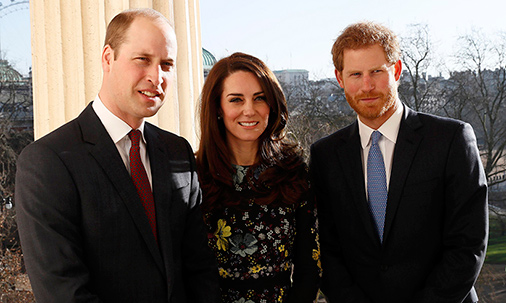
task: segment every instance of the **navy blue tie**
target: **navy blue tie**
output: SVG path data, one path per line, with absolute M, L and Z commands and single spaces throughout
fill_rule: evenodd
M 370 209 L 375 221 L 377 229 L 381 242 L 383 241 L 383 235 L 388 192 L 387 188 L 385 167 L 382 154 L 378 144 L 378 142 L 382 135 L 379 131 L 374 131 L 371 136 L 371 146 L 369 152 L 367 163 L 367 187 Z

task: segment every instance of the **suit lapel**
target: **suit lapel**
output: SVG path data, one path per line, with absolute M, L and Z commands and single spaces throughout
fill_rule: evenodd
M 388 196 L 386 218 L 385 218 L 384 241 L 387 240 L 390 229 L 398 208 L 406 179 L 412 163 L 417 151 L 422 138 L 423 137 L 416 132 L 416 129 L 422 126 L 417 113 L 405 106 L 404 116 L 401 122 L 398 136 L 394 151 Z
M 169 157 L 166 150 L 167 146 L 162 144 L 162 140 L 153 126 L 146 122 L 145 127 L 145 135 L 147 143 L 147 148 L 150 160 L 153 184 L 153 192 L 156 210 L 159 239 L 159 244 L 165 266 L 165 270 L 169 273 L 168 278 L 173 277 L 170 273 L 173 268 L 168 265 L 173 264 L 172 246 L 171 227 L 170 228 L 172 182 L 171 181 L 171 167 L 169 161 Z
M 358 127 L 358 123 L 357 121 L 349 127 L 349 131 L 347 135 L 343 136 L 342 142 L 337 142 L 337 151 L 341 165 L 343 169 L 342 173 L 350 177 L 345 178 L 353 192 L 353 202 L 368 234 L 370 237 L 379 243 L 379 238 L 377 235 L 376 228 L 373 223 L 368 203 L 366 199 L 366 195 L 364 178 L 361 153 L 362 155 L 362 152 Z M 329 161 L 330 164 L 333 161 Z
M 92 108 L 90 103 L 88 106 L 78 118 L 79 123 L 82 131 L 84 141 L 90 144 L 89 151 L 101 167 L 125 204 L 134 222 L 145 241 L 148 248 L 155 260 L 162 273 L 165 273 L 161 254 L 150 227 L 149 222 L 136 189 L 127 171 L 115 145 Z

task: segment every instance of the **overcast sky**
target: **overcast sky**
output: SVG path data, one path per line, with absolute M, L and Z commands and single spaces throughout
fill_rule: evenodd
M 271 69 L 305 69 L 309 71 L 312 78 L 333 77 L 330 50 L 332 43 L 346 25 L 359 21 L 368 20 L 380 22 L 402 35 L 410 24 L 419 23 L 428 24 L 435 44 L 442 56 L 450 54 L 458 37 L 470 32 L 474 28 L 491 35 L 500 31 L 506 31 L 506 1 L 500 0 L 461 1 L 453 0 L 427 0 L 423 1 L 395 0 L 380 1 L 366 0 L 357 1 L 325 0 L 300 1 L 295 0 L 200 0 L 202 35 L 202 45 L 219 59 L 237 51 L 249 53 L 265 61 Z M 0 8 L 0 42 L 2 58 L 10 61 L 16 69 L 26 75 L 31 64 L 29 12 L 26 5 L 20 10 L 4 15 Z M 5 8 L 12 0 L 0 0 Z

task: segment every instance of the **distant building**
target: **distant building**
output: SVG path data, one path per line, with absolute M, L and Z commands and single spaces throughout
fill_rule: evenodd
M 308 79 L 309 81 L 308 74 L 309 73 L 307 70 L 299 69 L 288 69 L 286 70 L 277 70 L 273 71 L 279 82 L 281 82 L 285 84 L 296 86 L 303 86 L 307 85 Z
M 203 61 L 204 79 L 206 79 L 209 72 L 214 65 L 217 61 L 213 54 L 212 54 L 204 48 L 202 48 Z
M 20 130 L 29 129 L 33 129 L 33 105 L 32 82 L 31 71 L 28 77 L 24 77 L 9 64 L 7 60 L 0 60 L 0 123 L 8 122 L 10 128 Z
M 12 67 L 11 66 L 7 60 L 4 60 L 0 59 L 0 81 L 1 83 L 22 81 L 22 75 Z

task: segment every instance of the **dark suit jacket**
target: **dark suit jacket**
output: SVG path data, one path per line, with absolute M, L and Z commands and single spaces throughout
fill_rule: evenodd
M 113 142 L 93 110 L 90 104 L 79 117 L 25 148 L 18 160 L 15 197 L 18 225 L 26 266 L 37 302 L 215 302 L 218 295 L 218 274 L 216 262 L 207 245 L 207 240 L 199 206 L 201 197 L 192 150 L 186 140 L 146 123 L 145 134 L 152 171 L 152 180 L 159 236 L 157 245 L 136 189 Z
M 405 107 L 395 148 L 389 187 L 383 244 L 381 244 L 367 203 L 361 156 L 361 148 L 357 122 L 315 143 L 311 149 L 311 171 L 312 183 L 317 199 L 318 207 L 323 275 L 322 290 L 331 303 L 338 302 L 476 302 L 477 297 L 473 286 L 484 260 L 488 233 L 487 184 L 471 125 L 459 121 L 418 113 Z

